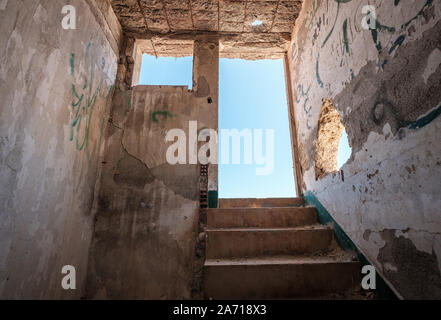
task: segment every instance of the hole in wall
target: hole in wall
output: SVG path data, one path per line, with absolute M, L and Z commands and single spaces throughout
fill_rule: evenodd
M 322 178 L 328 174 L 339 170 L 349 158 L 351 154 L 351 149 L 349 145 L 348 137 L 340 118 L 341 117 L 330 99 L 324 99 L 321 109 L 318 123 L 316 147 L 316 156 L 315 167 L 316 179 Z
M 208 104 L 211 104 L 212 102 L 212 98 L 210 97 L 209 96 L 207 100 Z

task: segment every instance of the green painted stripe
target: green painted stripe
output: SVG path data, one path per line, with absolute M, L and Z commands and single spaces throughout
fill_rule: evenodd
M 305 204 L 313 206 L 317 209 L 319 223 L 323 224 L 327 224 L 331 223 L 333 227 L 335 237 L 337 242 L 342 249 L 347 250 L 353 251 L 357 254 L 361 269 L 364 265 L 373 265 L 360 251 L 353 242 L 347 235 L 337 222 L 335 221 L 331 215 L 311 191 L 307 191 L 304 195 Z M 376 272 L 376 287 L 378 287 L 374 291 L 378 299 L 383 300 L 396 300 L 398 299 L 394 292 L 390 288 L 378 272 Z
M 422 117 L 416 121 L 411 123 L 409 126 L 409 129 L 414 130 L 420 129 L 421 128 L 429 124 L 441 115 L 441 105 L 440 105 L 425 116 Z
M 323 205 L 319 201 L 311 191 L 307 191 L 304 196 L 305 202 L 309 205 L 315 206 L 317 210 L 319 223 L 325 225 L 331 223 L 333 227 L 336 239 L 340 247 L 344 250 L 358 251 L 357 247 L 356 247 L 352 241 L 346 234 L 344 231 L 332 217 Z
M 210 190 L 209 192 L 208 190 L 208 207 L 211 208 L 218 208 L 218 191 L 214 190 Z

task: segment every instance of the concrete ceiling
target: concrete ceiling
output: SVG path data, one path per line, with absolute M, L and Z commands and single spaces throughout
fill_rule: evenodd
M 189 50 L 191 46 L 190 41 L 199 35 L 208 34 L 218 34 L 220 38 L 220 57 L 251 59 L 268 59 L 281 58 L 286 50 L 297 17 L 302 5 L 302 0 L 158 0 L 111 0 L 112 6 L 126 34 L 145 41 L 141 41 L 144 52 L 158 56 L 180 56 L 193 54 Z M 260 23 L 255 23 L 257 19 Z

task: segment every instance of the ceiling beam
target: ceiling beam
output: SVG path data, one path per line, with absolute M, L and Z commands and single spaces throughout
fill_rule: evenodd
M 261 38 L 263 42 L 270 42 L 275 39 L 279 39 L 280 41 L 289 42 L 291 39 L 291 33 L 285 32 L 286 33 L 274 32 L 257 33 L 255 32 L 227 32 L 205 31 L 195 31 L 191 30 L 183 31 L 177 31 L 165 33 L 156 32 L 147 30 L 149 31 L 140 33 L 138 32 L 125 32 L 126 36 L 141 39 L 149 39 L 156 38 L 160 39 L 181 40 L 193 40 L 199 37 L 211 36 L 215 37 L 219 37 L 220 40 L 228 40 L 244 38 L 250 38 L 252 39 Z
M 245 2 L 244 13 L 244 17 L 243 21 L 242 30 L 243 31 L 245 27 L 245 23 L 247 15 L 247 9 L 248 1 L 246 0 Z
M 168 14 L 165 2 L 163 2 L 163 12 L 164 12 L 167 24 L 170 31 L 171 32 L 172 30 L 168 15 Z
M 149 30 L 149 26 L 147 21 L 147 17 L 143 8 L 140 2 L 140 0 L 137 0 L 137 4 L 139 9 L 139 11 L 143 17 L 145 25 L 145 29 L 146 31 Z M 158 58 L 155 48 L 155 46 L 153 42 L 153 38 L 149 40 L 151 40 L 151 44 L 156 58 Z
M 278 0 L 276 7 L 276 8 L 273 18 L 269 31 L 270 32 L 271 32 L 274 26 L 276 17 L 278 12 L 278 9 L 280 4 L 280 0 Z
M 192 29 L 195 30 L 194 21 L 193 15 L 192 4 L 192 0 L 189 0 L 189 4 L 190 14 L 192 25 Z

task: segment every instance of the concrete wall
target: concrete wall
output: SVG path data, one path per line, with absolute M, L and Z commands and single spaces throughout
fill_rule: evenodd
M 104 128 L 109 91 L 115 80 L 121 28 L 107 1 L 2 0 L 0 4 L 0 156 L 0 298 L 80 298 L 84 293 L 88 256 L 93 227 L 92 204 L 100 154 L 101 134 Z M 71 265 L 76 268 L 77 290 L 66 291 L 61 288 L 61 270 L 63 265 Z M 68 3 L 76 8 L 77 30 L 64 30 L 61 25 L 62 17 L 62 7 Z
M 88 297 L 98 299 L 163 299 L 190 298 L 192 283 L 199 214 L 199 169 L 197 164 L 168 164 L 165 153 L 172 142 L 166 143 L 165 138 L 170 129 L 183 129 L 189 142 L 189 121 L 198 120 L 198 133 L 203 127 L 217 129 L 218 118 L 218 62 L 219 48 L 217 40 L 195 40 L 194 55 L 194 77 L 193 92 L 186 87 L 164 86 L 137 86 L 127 91 L 116 90 L 113 104 L 110 123 L 105 135 L 105 152 L 99 197 L 99 207 L 90 257 L 88 283 Z
M 362 29 L 362 9 L 367 1 L 306 0 L 294 31 L 292 45 L 289 53 L 294 105 L 304 183 L 303 189 L 313 192 L 359 248 L 400 295 L 405 298 L 441 298 L 441 215 L 439 210 L 441 203 L 440 191 L 441 181 L 441 146 L 438 141 L 441 127 L 441 2 L 429 0 L 401 1 L 369 1 L 376 9 L 377 21 L 375 30 Z M 315 173 L 317 126 L 323 99 L 330 99 L 338 111 L 348 134 L 352 152 L 351 158 L 339 171 L 316 180 Z

